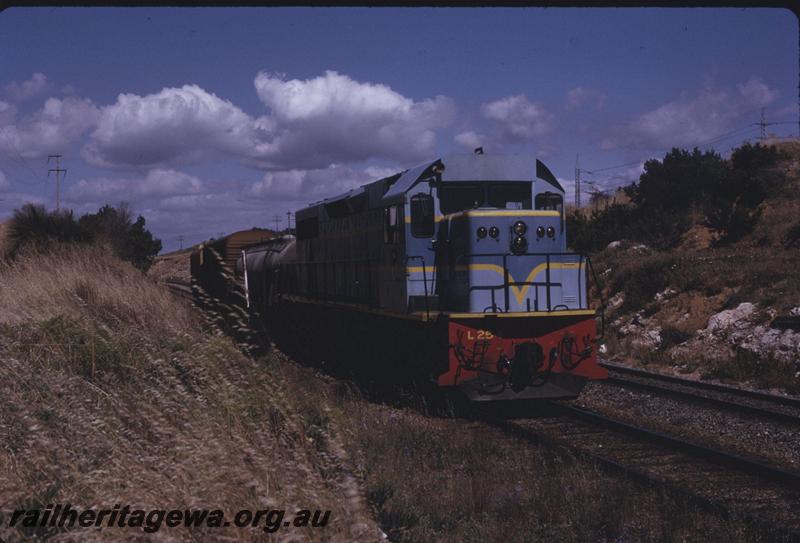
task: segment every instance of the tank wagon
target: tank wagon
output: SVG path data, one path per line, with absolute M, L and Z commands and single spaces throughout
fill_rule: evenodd
M 254 228 L 249 230 L 241 230 L 220 238 L 208 240 L 198 245 L 192 252 L 190 256 L 190 262 L 191 284 L 193 296 L 197 302 L 204 302 L 210 300 L 227 303 L 231 301 L 231 296 L 237 281 L 234 275 L 236 261 L 239 257 L 243 248 L 263 243 L 273 237 L 273 232 L 269 230 Z
M 307 342 L 321 344 L 352 362 L 380 373 L 390 366 L 401 372 L 423 373 L 440 387 L 456 387 L 474 401 L 576 397 L 588 379 L 603 379 L 607 373 L 597 362 L 596 313 L 587 297 L 588 256 L 566 250 L 564 189 L 543 162 L 529 157 L 478 154 L 449 156 L 434 160 L 296 211 L 296 236 L 285 236 L 242 251 L 239 260 L 250 309 Z

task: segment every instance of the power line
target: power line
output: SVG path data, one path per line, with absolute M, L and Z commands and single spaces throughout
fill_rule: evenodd
M 584 170 L 584 172 L 592 174 L 603 171 L 629 166 L 641 164 L 641 161 L 638 161 L 619 165 L 606 167 L 589 171 L 590 170 Z
M 8 156 L 13 160 L 19 165 L 21 165 L 27 169 L 37 178 L 44 184 L 48 182 L 43 178 L 40 173 L 36 171 L 28 164 L 28 160 L 23 157 L 17 150 L 12 148 L 12 149 L 18 158 Z
M 752 130 L 753 125 L 757 125 L 760 123 L 753 123 L 746 125 L 713 137 L 707 140 L 688 145 L 686 147 L 697 147 L 715 143 L 735 134 L 743 131 Z M 583 172 L 592 174 L 599 172 L 630 166 L 642 164 L 641 159 L 639 161 L 605 167 L 591 170 L 582 170 Z M 770 125 L 774 123 L 766 123 Z M 663 148 L 658 150 L 663 151 Z

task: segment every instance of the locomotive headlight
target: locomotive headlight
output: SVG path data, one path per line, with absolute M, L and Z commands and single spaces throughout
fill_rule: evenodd
M 511 246 L 512 252 L 518 255 L 526 252 L 528 245 L 526 238 L 522 236 L 516 236 L 513 240 Z
M 551 226 L 550 225 L 547 229 L 547 236 L 550 238 L 554 238 L 555 234 L 555 229 Z
M 545 229 L 543 226 L 539 226 L 537 229 L 537 237 L 541 238 L 544 237 L 545 233 Z
M 526 224 L 522 221 L 518 221 L 514 223 L 513 227 L 513 231 L 516 236 L 522 236 L 526 233 L 527 229 L 527 228 Z
M 487 233 L 487 229 L 483 226 L 480 226 L 477 230 L 477 234 L 478 238 L 482 239 L 486 237 Z
M 498 237 L 500 232 L 498 227 L 494 226 L 491 226 L 489 230 L 489 236 L 495 239 Z

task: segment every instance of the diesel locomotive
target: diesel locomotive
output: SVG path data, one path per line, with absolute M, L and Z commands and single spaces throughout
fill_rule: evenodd
M 275 328 L 311 344 L 322 346 L 347 362 L 377 373 L 392 371 L 420 375 L 440 387 L 455 387 L 475 401 L 577 397 L 587 380 L 606 378 L 606 370 L 598 364 L 597 311 L 588 299 L 589 257 L 566 250 L 564 189 L 544 163 L 532 157 L 482 154 L 445 156 L 296 211 L 296 233 L 243 249 L 235 266 L 249 310 Z

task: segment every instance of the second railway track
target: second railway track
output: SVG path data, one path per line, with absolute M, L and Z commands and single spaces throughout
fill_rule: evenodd
M 664 489 L 670 494 L 700 507 L 728 516 L 734 515 L 746 519 L 772 539 L 800 542 L 800 473 L 780 468 L 660 432 L 616 420 L 595 412 L 569 405 L 554 403 L 544 413 L 531 418 L 506 420 L 497 423 L 508 433 L 554 448 L 565 449 L 608 470 L 624 474 L 644 483 Z
M 767 419 L 800 426 L 800 399 L 712 383 L 693 380 L 607 363 L 601 364 L 609 370 L 609 378 L 603 382 L 610 385 L 625 387 L 687 400 L 709 404 L 735 412 L 759 416 Z

